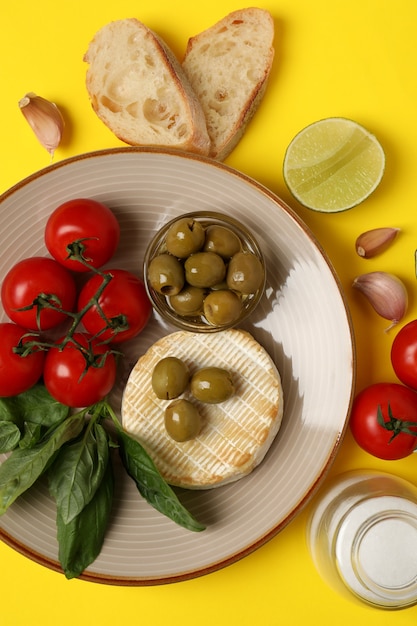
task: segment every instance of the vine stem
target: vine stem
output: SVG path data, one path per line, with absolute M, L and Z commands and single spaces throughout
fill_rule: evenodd
M 73 260 L 78 261 L 90 270 L 101 277 L 102 281 L 96 292 L 82 309 L 76 312 L 63 310 L 59 305 L 59 302 L 53 294 L 39 294 L 32 304 L 23 308 L 26 310 L 38 306 L 37 317 L 40 318 L 40 309 L 45 308 L 52 309 L 65 315 L 72 320 L 71 324 L 62 341 L 58 343 L 54 343 L 38 339 L 30 341 L 22 342 L 25 338 L 34 336 L 33 333 L 28 333 L 22 338 L 17 347 L 14 348 L 14 352 L 24 357 L 36 350 L 47 350 L 51 348 L 55 348 L 62 350 L 71 342 L 83 355 L 87 364 L 87 368 L 91 365 L 96 365 L 92 345 L 92 341 L 96 339 L 108 328 L 112 327 L 111 322 L 105 315 L 99 303 L 99 300 L 105 289 L 112 279 L 112 275 L 104 272 L 99 269 L 94 267 L 83 255 L 85 248 L 83 241 L 86 239 L 80 239 L 68 245 L 67 249 L 69 253 L 67 258 Z M 75 340 L 74 336 L 82 320 L 88 311 L 95 306 L 106 325 L 99 333 L 89 338 L 87 348 Z M 109 343 L 109 340 L 102 343 Z
M 102 417 L 107 417 L 111 419 L 117 431 L 124 431 L 117 416 L 115 412 L 109 403 L 105 399 L 94 406 L 99 407 L 99 412 Z
M 96 293 L 82 309 L 76 313 L 63 311 L 67 315 L 73 319 L 72 323 L 61 345 L 63 349 L 73 337 L 78 327 L 86 313 L 94 306 L 96 306 L 101 310 L 98 301 L 105 289 L 112 279 L 111 274 L 106 274 L 96 269 L 96 273 L 102 277 L 102 282 Z

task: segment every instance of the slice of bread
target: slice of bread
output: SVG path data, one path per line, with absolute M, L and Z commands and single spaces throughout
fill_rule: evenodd
M 284 402 L 280 376 L 272 359 L 263 347 L 247 332 L 236 328 L 215 333 L 193 333 L 186 331 L 178 331 L 165 336 L 157 341 L 141 356 L 131 372 L 122 398 L 122 421 L 124 429 L 133 436 L 146 448 L 165 480 L 172 485 L 192 489 L 209 489 L 236 481 L 252 472 L 262 461 L 281 427 Z M 218 404 L 207 404 L 196 400 L 188 388 L 181 396 L 193 402 L 198 409 L 203 421 L 202 429 L 195 439 L 179 443 L 173 440 L 168 434 L 164 425 L 164 411 L 171 401 L 159 399 L 152 389 L 152 372 L 161 358 L 174 355 L 184 361 L 191 375 L 200 368 L 213 366 L 224 368 L 231 374 L 235 389 L 233 396 Z
M 240 140 L 248 123 L 258 107 L 264 93 L 274 57 L 273 41 L 274 37 L 274 23 L 269 11 L 257 8 L 245 8 L 231 13 L 214 25 L 201 33 L 189 39 L 184 59 L 182 64 L 191 84 L 203 107 L 211 143 L 210 156 L 220 161 L 224 160 Z
M 133 18 L 111 22 L 99 30 L 89 45 L 84 59 L 89 65 L 86 77 L 86 84 L 93 108 L 99 117 L 119 139 L 130 145 L 149 145 L 174 148 L 208 155 L 210 144 L 204 113 L 196 96 L 191 88 L 180 63 L 161 38 L 139 21 Z

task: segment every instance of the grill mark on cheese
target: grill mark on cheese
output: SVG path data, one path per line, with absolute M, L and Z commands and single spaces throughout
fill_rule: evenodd
M 283 402 L 280 377 L 271 358 L 261 346 L 246 332 L 233 329 L 209 335 L 179 331 L 160 339 L 141 357 L 131 373 L 124 394 L 122 404 L 123 427 L 141 442 L 152 457 L 162 475 L 170 484 L 192 488 L 208 488 L 236 480 L 247 474 L 258 465 L 265 455 L 281 425 Z M 151 379 L 153 368 L 160 359 L 167 356 L 176 356 L 183 359 L 192 374 L 196 369 L 213 365 L 227 369 L 232 373 L 236 390 L 234 396 L 223 403 L 212 405 L 200 403 L 193 398 L 188 390 L 182 395 L 193 401 L 199 407 L 203 420 L 203 428 L 198 438 L 178 444 L 167 435 L 164 425 L 164 411 L 169 401 L 158 399 L 152 390 Z

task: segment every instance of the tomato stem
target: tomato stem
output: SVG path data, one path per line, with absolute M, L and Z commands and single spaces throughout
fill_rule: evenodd
M 76 261 L 84 265 L 90 269 L 92 269 L 91 260 L 84 255 L 86 248 L 83 242 L 88 241 L 93 239 L 98 240 L 98 238 L 94 237 L 87 237 L 76 240 L 67 245 L 66 249 L 68 252 L 67 260 L 71 260 Z
M 390 443 L 401 433 L 412 435 L 417 437 L 417 430 L 412 430 L 412 428 L 417 429 L 417 424 L 416 422 L 395 418 L 392 412 L 390 405 L 388 403 L 388 420 L 385 420 L 383 415 L 381 406 L 379 404 L 377 411 L 377 420 L 380 426 L 387 430 L 392 432 L 392 435 L 388 443 Z
M 43 341 L 39 339 L 35 339 L 31 341 L 22 341 L 27 337 L 32 337 L 35 335 L 28 333 L 22 336 L 17 346 L 13 347 L 13 352 L 18 355 L 22 357 L 26 357 L 33 353 L 37 351 L 47 350 L 54 345 L 49 342 Z

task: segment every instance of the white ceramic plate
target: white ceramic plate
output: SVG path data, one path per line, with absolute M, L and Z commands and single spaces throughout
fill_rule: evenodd
M 323 480 L 339 448 L 351 406 L 355 369 L 355 353 L 350 317 L 335 272 L 311 232 L 279 198 L 258 183 L 221 164 L 190 155 L 146 149 L 123 148 L 82 155 L 51 166 L 27 178 L 0 197 L 0 223 L 1 241 L 0 278 L 19 258 L 46 254 L 42 234 L 48 216 L 58 204 L 75 197 L 91 197 L 110 205 L 121 224 L 121 245 L 110 265 L 141 274 L 144 251 L 150 238 L 166 221 L 182 213 L 197 210 L 223 211 L 242 221 L 258 238 L 267 262 L 267 290 L 254 315 L 245 326 L 269 352 L 281 373 L 286 407 L 282 427 L 264 462 L 249 476 L 236 483 L 209 491 L 179 493 L 183 502 L 207 528 L 202 534 L 186 531 L 152 509 L 120 467 L 116 468 L 117 487 L 113 516 L 100 557 L 82 574 L 86 580 L 123 585 L 147 585 L 183 580 L 219 569 L 245 556 L 270 539 L 295 517 Z M 30 558 L 59 571 L 55 533 L 55 507 L 42 480 L 27 493 L 20 497 L 0 519 L 0 538 Z M 127 348 L 124 377 L 138 356 L 160 336 L 177 329 L 164 326 L 156 315 L 143 333 Z M 121 380 L 112 398 L 116 409 L 119 404 L 123 384 Z

